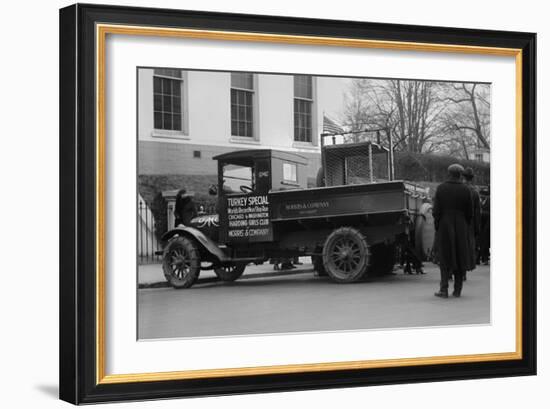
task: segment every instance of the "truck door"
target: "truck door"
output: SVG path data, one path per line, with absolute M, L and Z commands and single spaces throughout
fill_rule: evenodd
M 222 208 L 220 214 L 220 224 L 221 242 L 228 243 L 264 242 L 272 240 L 272 230 L 270 225 L 268 192 L 270 188 L 270 176 L 269 161 L 262 158 L 250 163 L 229 163 L 221 165 L 222 189 Z

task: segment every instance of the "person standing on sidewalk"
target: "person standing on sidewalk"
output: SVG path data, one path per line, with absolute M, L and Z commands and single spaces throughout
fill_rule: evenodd
M 462 289 L 463 277 L 468 266 L 469 254 L 468 237 L 469 225 L 472 220 L 473 207 L 470 189 L 460 180 L 465 168 L 458 164 L 454 164 L 448 167 L 448 180 L 438 186 L 435 194 L 433 210 L 434 221 L 436 232 L 436 240 L 440 265 L 441 280 L 439 291 L 434 294 L 438 297 L 448 298 L 448 283 L 450 275 L 454 273 L 454 287 L 453 296 L 460 297 Z
M 472 167 L 467 167 L 464 172 L 463 176 L 464 176 L 466 186 L 470 189 L 472 199 L 473 211 L 471 223 L 469 225 L 468 237 L 469 241 L 470 257 L 468 261 L 468 265 L 465 271 L 471 271 L 476 268 L 478 256 L 478 248 L 481 220 L 481 205 L 480 196 L 473 183 L 474 177 L 474 173 Z M 464 277 L 464 282 L 466 279 L 466 274 Z

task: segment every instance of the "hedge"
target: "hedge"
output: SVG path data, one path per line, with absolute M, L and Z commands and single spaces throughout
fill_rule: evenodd
M 395 167 L 395 175 L 397 179 L 402 179 L 412 181 L 417 181 L 434 182 L 441 183 L 447 179 L 447 168 L 454 163 L 458 163 L 465 167 L 471 167 L 475 175 L 474 183 L 480 185 L 490 185 L 490 164 L 482 162 L 467 160 L 458 160 L 452 156 L 448 156 L 428 154 L 420 154 L 404 152 L 397 152 L 394 159 Z

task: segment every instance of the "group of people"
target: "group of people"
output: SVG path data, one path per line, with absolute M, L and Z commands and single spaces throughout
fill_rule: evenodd
M 480 195 L 473 185 L 474 173 L 471 167 L 464 169 L 460 164 L 454 164 L 448 167 L 448 180 L 438 186 L 434 197 L 433 214 L 436 233 L 435 240 L 435 250 L 439 262 L 441 278 L 439 291 L 434 294 L 438 297 L 448 298 L 449 281 L 454 275 L 454 287 L 452 295 L 460 298 L 467 271 L 475 270 L 477 261 L 476 240 L 480 233 L 481 225 L 481 206 Z

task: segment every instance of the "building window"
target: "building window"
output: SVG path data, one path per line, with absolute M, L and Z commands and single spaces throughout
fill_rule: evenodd
M 294 78 L 294 140 L 298 142 L 303 142 L 312 143 L 312 117 L 313 95 L 313 82 L 311 76 L 297 75 Z
M 231 132 L 232 136 L 243 137 L 253 137 L 253 112 L 254 90 L 254 81 L 253 74 L 241 73 L 231 73 Z
M 286 163 L 283 163 L 283 181 L 287 182 L 296 183 L 298 182 L 297 175 L 297 166 L 296 164 L 288 163 L 284 162 Z
M 481 162 L 485 161 L 484 160 L 483 153 L 475 153 L 475 160 Z
M 183 112 L 182 95 L 182 86 L 183 84 L 182 71 L 174 69 L 155 69 L 153 78 L 154 106 L 154 129 L 182 131 L 183 127 L 182 112 Z

